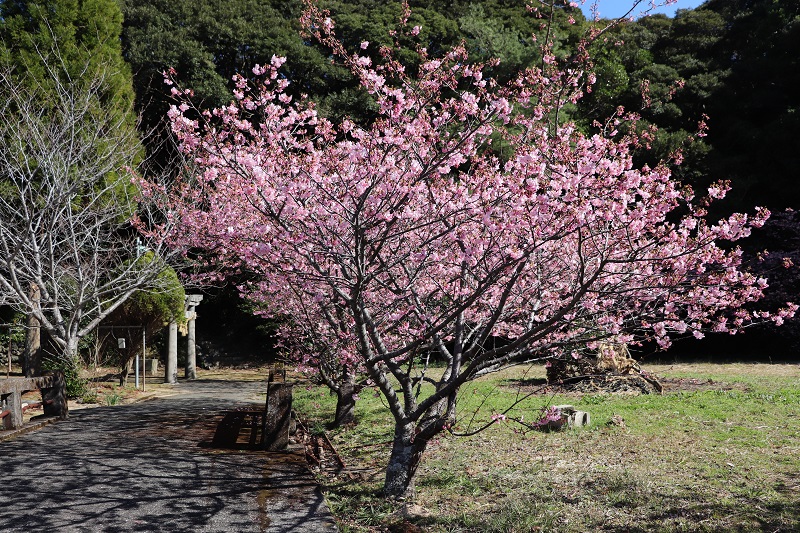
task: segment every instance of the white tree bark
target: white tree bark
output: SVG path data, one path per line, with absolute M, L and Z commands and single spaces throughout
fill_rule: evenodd
M 32 318 L 50 335 L 64 358 L 74 355 L 78 341 L 138 290 L 161 290 L 162 275 L 176 255 L 154 237 L 143 243 L 148 252 L 137 246 L 134 217 L 147 221 L 144 205 L 132 180 L 141 149 L 133 127 L 111 113 L 104 113 L 100 101 L 107 95 L 106 72 L 102 66 L 93 71 L 88 65 L 81 77 L 64 83 L 57 55 L 42 59 L 50 73 L 47 91 L 12 72 L 0 72 L 0 246 L 0 300 Z M 29 288 L 38 287 L 38 301 Z

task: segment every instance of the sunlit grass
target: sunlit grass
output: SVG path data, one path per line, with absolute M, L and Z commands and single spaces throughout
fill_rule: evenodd
M 778 531 L 800 531 L 800 366 L 794 365 L 700 364 L 648 365 L 647 370 L 663 377 L 691 379 L 705 384 L 693 390 L 657 395 L 587 395 L 529 396 L 508 414 L 534 420 L 542 406 L 567 403 L 592 414 L 592 424 L 588 428 L 552 433 L 530 432 L 511 422 L 496 424 L 475 436 L 459 438 L 446 434 L 430 445 L 417 474 L 417 498 L 406 520 L 427 531 Z M 373 390 L 364 389 L 357 407 L 358 426 L 330 433 L 348 468 L 343 475 L 325 481 L 328 498 L 345 531 L 371 531 L 401 520 L 397 505 L 384 501 L 379 494 L 391 438 L 392 419 Z M 459 420 L 455 431 L 465 432 L 488 421 L 493 413 L 502 412 L 534 388 L 530 381 L 544 377 L 541 367 L 528 371 L 517 369 L 490 376 L 465 386 L 459 400 Z M 332 417 L 336 399 L 323 390 L 299 388 L 294 404 L 303 417 L 321 425 Z M 613 414 L 623 417 L 626 427 L 607 425 Z

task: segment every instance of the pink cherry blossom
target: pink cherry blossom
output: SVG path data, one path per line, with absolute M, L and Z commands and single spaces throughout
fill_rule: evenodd
M 347 51 L 333 33 L 330 16 L 308 0 L 302 21 L 307 29 L 345 63 L 378 105 L 378 119 L 366 126 L 346 120 L 337 126 L 321 116 L 310 102 L 286 97 L 287 82 L 277 75 L 283 59 L 275 58 L 237 88 L 243 94 L 226 107 L 202 115 L 191 107 L 173 107 L 167 116 L 193 170 L 163 193 L 169 216 L 184 221 L 169 237 L 178 245 L 203 251 L 209 273 L 246 271 L 250 280 L 239 289 L 262 307 L 260 313 L 279 318 L 283 350 L 300 366 L 326 374 L 366 372 L 397 420 L 395 446 L 419 447 L 454 419 L 456 396 L 463 383 L 511 364 L 570 356 L 601 341 L 630 342 L 652 339 L 665 348 L 673 336 L 690 333 L 701 339 L 705 330 L 736 332 L 761 317 L 747 312 L 745 305 L 760 299 L 765 283 L 741 268 L 741 251 L 719 243 L 741 239 L 769 216 L 764 209 L 751 216 L 738 213 L 711 224 L 704 217 L 707 204 L 725 193 L 723 183 L 708 190 L 710 198 L 695 200 L 693 192 L 673 182 L 667 165 L 635 168 L 631 151 L 643 142 L 635 127 L 638 117 L 620 109 L 610 121 L 611 127 L 588 137 L 570 123 L 551 122 L 565 104 L 578 98 L 586 75 L 573 66 L 563 71 L 555 54 L 546 53 L 543 64 L 520 73 L 504 87 L 484 78 L 482 65 L 469 64 L 467 51 L 459 46 L 438 59 L 423 52 L 414 78 L 387 48 L 379 65 Z M 419 392 L 431 355 L 445 367 L 428 392 Z M 770 318 L 777 323 L 794 313 L 796 306 L 790 304 Z M 142 184 L 157 194 L 159 184 Z

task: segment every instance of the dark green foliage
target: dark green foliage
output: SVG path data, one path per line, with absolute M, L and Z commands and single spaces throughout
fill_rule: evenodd
M 142 329 L 148 339 L 163 329 L 164 325 L 173 320 L 182 325 L 186 320 L 184 311 L 185 291 L 174 269 L 165 269 L 158 277 L 159 291 L 139 290 L 130 297 L 104 321 L 98 333 L 98 340 L 106 360 L 114 360 L 121 368 L 124 375 L 129 362 L 142 351 Z M 126 338 L 126 348 L 120 352 L 117 346 L 117 338 Z M 137 261 L 153 261 L 152 254 L 148 253 L 137 259 Z M 110 358 L 109 354 L 117 354 Z
M 694 10 L 679 10 L 673 19 L 658 14 L 618 26 L 593 48 L 598 82 L 596 89 L 580 105 L 581 123 L 587 124 L 606 115 L 618 105 L 641 112 L 644 120 L 662 129 L 652 151 L 639 154 L 640 162 L 654 163 L 680 147 L 684 149 L 685 163 L 674 171 L 675 178 L 691 184 L 701 191 L 712 182 L 721 179 L 731 180 L 733 188 L 721 211 L 751 210 L 754 205 L 765 205 L 774 209 L 800 205 L 800 189 L 795 178 L 800 159 L 800 94 L 797 90 L 800 74 L 800 1 L 775 2 L 771 0 L 710 0 Z M 710 117 L 708 137 L 699 142 L 685 142 L 705 113 Z M 650 106 L 643 106 L 641 87 L 645 79 L 649 84 Z M 671 91 L 676 80 L 684 81 L 683 89 Z
M 184 309 L 185 292 L 176 272 L 172 268 L 167 268 L 159 273 L 157 286 L 162 287 L 158 292 L 152 292 L 140 290 L 135 293 L 122 306 L 131 309 L 136 309 L 136 313 L 146 319 L 146 322 L 168 322 L 175 319 L 179 324 L 185 322 Z M 159 260 L 154 258 L 152 252 L 148 252 L 139 257 L 136 261 L 148 263 Z
M 16 351 L 23 345 L 25 338 L 25 330 L 22 325 L 24 321 L 24 317 L 9 306 L 0 305 L 0 360 L 6 364 L 8 362 L 7 358 L 9 353 L 13 354 Z
M 459 28 L 467 38 L 467 44 L 473 59 L 484 61 L 495 58 L 500 59 L 501 62 L 495 74 L 502 78 L 509 78 L 513 73 L 534 63 L 540 56 L 538 46 L 533 42 L 532 37 L 516 27 L 510 25 L 502 19 L 489 15 L 482 4 L 470 4 L 458 19 Z
M 763 302 L 759 302 L 762 308 L 774 309 L 789 301 L 797 302 L 800 294 L 800 240 L 800 211 L 782 211 L 774 213 L 762 229 L 756 230 L 745 252 L 745 256 L 752 271 L 758 275 L 768 279 L 769 286 L 764 292 Z M 779 338 L 781 345 L 781 351 L 788 350 L 787 354 L 797 354 L 800 349 L 800 317 L 794 317 L 779 327 L 768 321 L 748 333 L 746 340 L 753 352 L 758 352 Z
M 349 73 L 333 65 L 321 51 L 306 44 L 300 35 L 299 17 L 301 10 L 300 2 L 273 2 L 256 0 L 127 0 L 123 2 L 125 21 L 122 39 L 125 57 L 133 71 L 137 110 L 141 113 L 144 128 L 161 132 L 152 141 L 150 151 L 164 149 L 153 145 L 168 138 L 164 130 L 166 113 L 173 100 L 164 81 L 164 72 L 174 68 L 180 85 L 192 89 L 201 107 L 209 108 L 226 104 L 230 98 L 231 79 L 236 73 L 248 77 L 254 65 L 269 63 L 273 55 L 291 57 L 281 72 L 293 82 L 290 89 L 295 94 L 327 95 L 337 93 L 352 83 Z
M 88 391 L 88 381 L 80 376 L 79 370 L 80 364 L 78 359 L 69 359 L 62 357 L 50 357 L 43 360 L 43 369 L 46 371 L 60 371 L 64 373 L 66 388 L 66 396 L 70 399 L 82 398 Z
M 275 348 L 275 331 L 278 325 L 276 319 L 263 317 L 257 314 L 260 307 L 259 303 L 244 300 L 232 283 L 206 291 L 204 299 L 198 310 L 199 319 L 198 326 L 202 322 L 202 332 L 198 329 L 198 338 L 216 345 L 225 347 L 226 354 L 234 359 L 247 357 L 263 362 L 272 362 L 276 360 L 277 352 Z
M 268 63 L 273 55 L 289 57 L 281 72 L 292 82 L 289 91 L 297 96 L 305 94 L 318 103 L 323 114 L 337 121 L 346 116 L 359 121 L 369 121 L 374 115 L 374 106 L 347 69 L 331 62 L 330 52 L 311 39 L 301 37 L 299 19 L 302 9 L 301 0 L 124 0 L 125 27 L 122 38 L 125 56 L 133 70 L 137 106 L 147 130 L 163 127 L 164 116 L 172 100 L 163 79 L 163 72 L 174 67 L 181 85 L 194 91 L 197 103 L 207 108 L 226 104 L 229 100 L 231 79 L 234 74 L 250 75 L 253 65 Z M 435 57 L 464 40 L 475 53 L 474 60 L 487 60 L 497 56 L 503 61 L 495 74 L 505 79 L 518 69 L 528 66 L 540 56 L 538 46 L 530 36 L 534 33 L 543 35 L 540 19 L 531 16 L 522 1 L 494 0 L 489 2 L 413 0 L 407 27 L 421 26 L 419 38 L 409 39 L 400 32 L 397 37 L 402 49 L 398 57 L 412 68 L 418 60 L 416 49 L 420 45 Z M 331 0 L 321 2 L 322 7 L 329 9 L 336 23 L 336 31 L 348 49 L 358 51 L 361 42 L 370 41 L 370 48 L 365 52 L 378 61 L 380 45 L 393 45 L 390 31 L 399 29 L 403 5 L 398 1 L 359 0 L 352 1 Z M 567 55 L 578 40 L 584 19 L 579 8 L 556 8 L 554 22 L 558 29 L 553 35 L 559 55 Z M 570 15 L 579 22 L 573 26 L 566 21 Z
M 797 169 L 800 165 L 800 38 L 800 2 L 792 0 L 778 2 L 769 0 L 713 0 L 704 6 L 721 14 L 727 25 L 721 44 L 725 53 L 720 55 L 720 69 L 729 71 L 724 84 L 708 103 L 708 113 L 712 118 L 712 128 L 709 139 L 715 148 L 708 164 L 722 175 L 731 178 L 739 190 L 734 198 L 735 206 L 765 204 L 774 209 L 800 206 L 800 185 L 797 180 Z
M 135 128 L 136 122 L 132 107 L 134 96 L 129 66 L 123 61 L 120 40 L 122 28 L 122 14 L 116 0 L 42 0 L 38 1 L 0 1 L 0 65 L 14 69 L 17 75 L 29 78 L 27 85 L 46 87 L 53 83 L 47 69 L 56 72 L 61 83 L 90 84 L 101 67 L 107 74 L 101 100 L 102 112 L 124 117 L 128 127 Z M 42 98 L 42 105 L 47 105 L 47 98 Z
M 37 97 L 39 106 L 56 117 L 59 98 L 56 83 L 70 88 L 77 94 L 84 90 L 93 97 L 94 115 L 128 132 L 132 150 L 139 152 L 140 146 L 136 132 L 137 122 L 133 107 L 134 95 L 130 69 L 122 56 L 120 37 L 122 29 L 122 13 L 116 0 L 40 0 L 30 1 L 0 2 L 0 68 Z M 130 183 L 119 180 L 116 172 L 110 172 L 106 184 L 117 183 L 109 200 L 126 202 L 136 192 Z M 6 186 L 0 179 L 0 194 L 4 193 Z M 131 162 L 120 160 L 120 166 Z

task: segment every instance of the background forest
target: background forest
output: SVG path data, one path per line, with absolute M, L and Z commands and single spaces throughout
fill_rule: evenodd
M 767 271 L 772 287 L 767 296 L 777 305 L 797 293 L 795 268 L 784 268 L 783 256 L 797 254 L 799 216 L 790 210 L 800 205 L 798 174 L 800 147 L 800 94 L 798 86 L 800 47 L 800 1 L 775 2 L 767 0 L 710 0 L 694 10 L 679 10 L 674 18 L 658 14 L 619 24 L 608 31 L 591 49 L 598 82 L 593 91 L 571 109 L 572 117 L 587 129 L 622 105 L 660 128 L 650 150 L 641 150 L 640 161 L 653 163 L 682 148 L 685 162 L 673 172 L 675 177 L 699 189 L 719 179 L 730 180 L 733 189 L 714 216 L 764 205 L 774 212 L 772 223 L 746 243 L 753 268 Z M 336 120 L 346 116 L 369 122 L 373 108 L 368 97 L 344 67 L 333 64 L 318 43 L 299 35 L 300 2 L 245 0 L 185 1 L 150 0 L 124 3 L 123 52 L 132 69 L 137 105 L 145 128 L 159 128 L 170 100 L 161 72 L 173 66 L 180 80 L 209 107 L 226 103 L 232 74 L 247 73 L 254 64 L 266 64 L 274 53 L 291 58 L 284 67 L 293 91 L 309 95 L 326 115 Z M 468 1 L 411 1 L 411 24 L 421 26 L 420 38 L 431 53 L 437 54 L 464 40 L 476 60 L 501 59 L 493 74 L 501 78 L 540 60 L 538 44 L 530 37 L 540 32 L 539 22 L 528 14 L 523 3 L 512 0 Z M 354 50 L 362 40 L 385 44 L 401 13 L 401 2 L 361 1 L 325 2 L 345 43 Z M 797 337 L 794 326 L 783 328 L 778 341 L 772 329 L 752 333 L 747 339 L 714 338 L 698 347 L 678 344 L 677 350 L 753 351 L 766 341 L 784 346 Z M 592 25 L 604 27 L 607 23 L 588 21 L 578 7 L 566 7 L 556 12 L 557 52 L 567 57 Z M 710 127 L 702 139 L 693 136 L 702 120 Z M 772 253 L 765 262 L 757 260 L 757 253 L 767 247 Z
M 659 129 L 650 149 L 639 152 L 639 163 L 655 163 L 681 148 L 685 162 L 674 170 L 674 178 L 700 189 L 719 179 L 731 180 L 732 191 L 709 217 L 766 206 L 774 213 L 771 222 L 745 244 L 751 268 L 764 272 L 772 285 L 766 297 L 777 306 L 798 293 L 795 259 L 800 241 L 800 217 L 792 209 L 800 206 L 800 186 L 797 182 L 800 153 L 800 67 L 800 0 L 710 0 L 693 10 L 679 10 L 674 18 L 656 14 L 610 26 L 591 48 L 597 82 L 593 91 L 567 112 L 587 132 L 621 105 L 642 115 L 642 127 L 653 124 Z M 274 54 L 289 58 L 282 72 L 291 80 L 290 92 L 308 95 L 325 115 L 336 121 L 349 116 L 362 123 L 374 118 L 374 104 L 345 67 L 333 63 L 328 54 L 315 40 L 302 37 L 298 20 L 302 7 L 300 0 L 44 0 L 40 2 L 0 2 L 4 62 L 27 69 L 24 48 L 41 41 L 42 31 L 30 23 L 38 11 L 50 12 L 62 47 L 72 47 L 75 55 L 107 48 L 109 42 L 91 40 L 98 27 L 111 36 L 118 32 L 126 65 L 119 70 L 132 81 L 135 112 L 150 160 L 167 162 L 172 154 L 165 125 L 166 112 L 172 100 L 162 73 L 172 68 L 181 84 L 194 90 L 196 101 L 209 108 L 227 103 L 233 74 L 248 74 L 255 64 L 266 64 Z M 492 74 L 501 79 L 541 60 L 535 36 L 542 32 L 539 21 L 528 14 L 523 1 L 411 0 L 410 25 L 421 26 L 419 38 L 433 56 L 465 40 L 474 60 L 501 59 Z M 345 45 L 354 50 L 362 40 L 385 45 L 401 14 L 401 3 L 372 0 L 333 1 L 321 3 L 331 12 Z M 581 10 L 567 3 L 555 12 L 556 53 L 568 58 L 591 27 L 606 28 L 608 21 L 587 21 Z M 783 328 L 779 337 L 769 328 L 747 335 L 746 339 L 710 339 L 698 349 L 727 351 L 750 352 L 768 342 L 783 348 L 800 343 L 800 331 L 795 323 Z M 226 321 L 243 305 L 223 291 L 218 297 L 224 305 L 208 305 L 203 312 L 209 328 Z M 68 18 L 66 13 L 75 13 L 64 35 L 58 34 L 59 17 Z M 129 98 L 121 88 L 122 98 L 111 106 L 129 106 Z M 700 122 L 708 125 L 706 137 L 695 137 Z M 416 55 L 409 49 L 407 61 L 412 69 Z M 239 322 L 250 331 L 258 323 Z M 697 349 L 678 343 L 676 350 Z M 235 329 L 226 329 L 232 337 L 241 337 Z M 768 257 L 758 253 L 769 248 Z
M 692 10 L 679 10 L 674 18 L 655 15 L 619 24 L 596 43 L 592 51 L 599 85 L 573 112 L 586 126 L 609 115 L 619 105 L 639 111 L 662 131 L 647 158 L 660 159 L 683 144 L 705 114 L 710 116 L 708 136 L 697 146 L 690 147 L 677 175 L 693 183 L 723 178 L 732 180 L 731 209 L 765 205 L 774 210 L 795 206 L 800 199 L 800 189 L 793 181 L 797 166 L 799 53 L 800 43 L 800 3 L 759 0 L 711 0 Z M 150 0 L 124 3 L 123 53 L 132 68 L 137 108 L 145 116 L 145 125 L 154 126 L 164 120 L 166 102 L 162 71 L 175 67 L 179 79 L 209 106 L 227 103 L 231 76 L 236 73 L 248 73 L 255 63 L 266 64 L 274 53 L 291 58 L 285 67 L 295 91 L 309 94 L 328 116 L 369 120 L 369 104 L 348 71 L 331 63 L 324 50 L 299 34 L 300 2 L 251 0 L 179 1 Z M 411 1 L 412 14 L 409 24 L 421 25 L 420 39 L 434 55 L 464 40 L 477 59 L 501 58 L 496 74 L 501 77 L 538 61 L 538 47 L 530 36 L 539 32 L 539 22 L 527 14 L 523 1 L 493 0 L 485 2 L 445 1 Z M 362 40 L 385 44 L 400 15 L 400 2 L 359 1 L 326 3 L 346 44 L 355 49 Z M 574 46 L 590 25 L 578 8 L 565 7 L 557 13 L 558 51 L 565 56 L 575 52 Z M 648 82 L 652 105 L 643 108 L 642 83 Z M 683 86 L 670 101 L 664 101 L 679 80 Z

